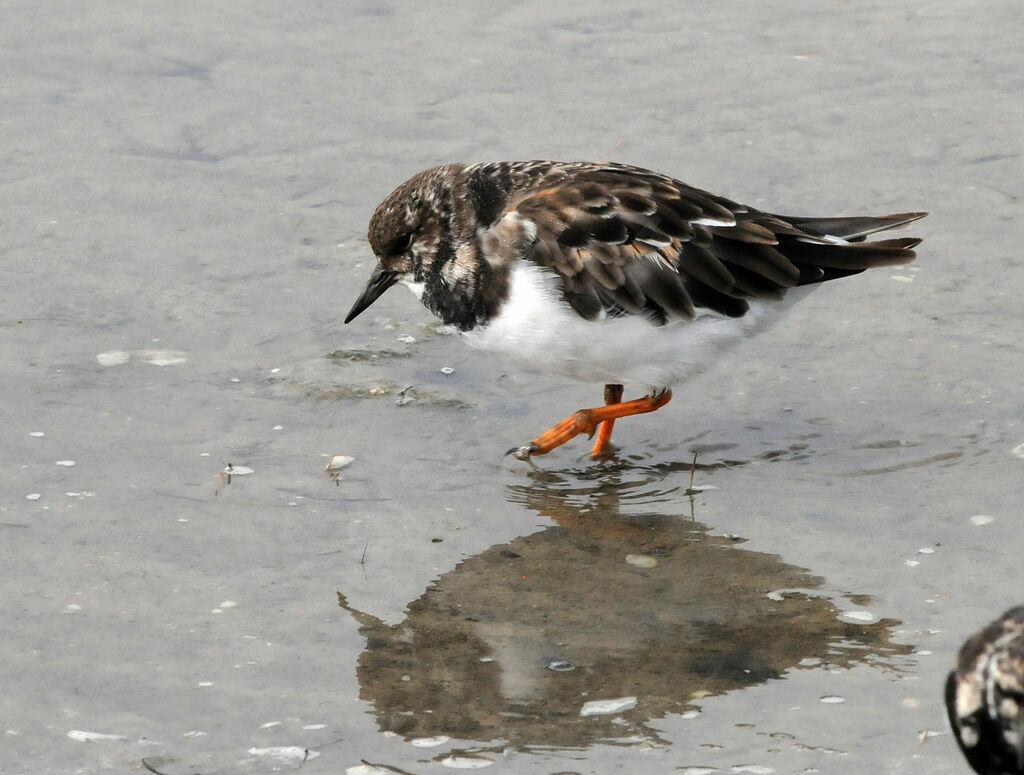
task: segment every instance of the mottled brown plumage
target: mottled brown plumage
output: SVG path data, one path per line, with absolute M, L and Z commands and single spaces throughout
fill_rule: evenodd
M 945 699 L 949 720 L 956 739 L 972 768 L 981 775 L 1024 775 L 1024 605 L 1012 609 L 968 639 L 960 651 L 956 670 L 950 673 L 946 685 Z
M 384 269 L 426 284 L 424 303 L 446 322 L 467 330 L 484 322 L 500 308 L 506 286 L 502 281 L 513 261 L 525 260 L 554 271 L 559 278 L 565 301 L 582 317 L 592 321 L 604 314 L 640 314 L 659 324 L 672 318 L 691 319 L 698 308 L 733 317 L 744 315 L 750 298 L 779 299 L 789 287 L 841 277 L 872 267 L 912 262 L 917 237 L 864 242 L 867 235 L 907 224 L 925 213 L 903 213 L 876 217 L 820 218 L 781 216 L 762 212 L 647 170 L 620 164 L 532 161 L 440 166 L 424 171 L 403 184 L 378 207 L 369 225 L 369 243 Z M 476 304 L 446 305 L 439 297 L 479 291 L 486 296 Z M 498 284 L 473 283 L 473 271 Z M 355 307 L 348 320 L 363 310 Z

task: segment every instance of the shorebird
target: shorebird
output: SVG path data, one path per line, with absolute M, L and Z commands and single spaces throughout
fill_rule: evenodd
M 969 764 L 980 775 L 1024 775 L 1024 606 L 1016 606 L 970 637 L 960 651 L 956 669 L 949 674 L 946 684 L 945 699 L 949 720 L 955 737 Z
M 766 213 L 645 169 L 614 163 L 530 161 L 442 165 L 423 171 L 403 183 L 378 206 L 369 224 L 368 241 L 379 263 L 345 319 L 349 323 L 396 283 L 409 287 L 439 320 L 458 329 L 469 344 L 502 356 L 527 369 L 604 384 L 604 406 L 579 410 L 529 442 L 508 451 L 522 460 L 546 453 L 581 433 L 598 436 L 590 452 L 595 458 L 609 453 L 612 428 L 618 418 L 657 410 L 671 400 L 671 387 L 711 366 L 726 347 L 769 326 L 788 305 L 821 283 L 872 268 L 911 262 L 919 239 L 912 237 L 867 241 L 869 235 L 905 225 L 927 214 L 920 211 L 865 217 L 796 217 Z M 623 386 L 632 382 L 646 389 L 644 397 L 622 402 Z

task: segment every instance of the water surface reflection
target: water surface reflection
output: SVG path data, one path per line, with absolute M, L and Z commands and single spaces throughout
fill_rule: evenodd
M 357 664 L 362 698 L 373 703 L 380 727 L 410 738 L 443 735 L 481 741 L 501 740 L 518 747 L 583 747 L 598 741 L 658 739 L 648 721 L 698 707 L 701 699 L 780 678 L 788 671 L 871 663 L 891 670 L 911 648 L 890 641 L 893 619 L 866 625 L 840 621 L 841 610 L 859 608 L 848 600 L 829 600 L 820 594 L 823 580 L 770 554 L 744 549 L 739 538 L 710 535 L 707 527 L 689 516 L 644 510 L 647 499 L 688 501 L 664 486 L 664 474 L 630 466 L 581 474 L 537 474 L 528 484 L 509 487 L 508 498 L 554 521 L 555 525 L 472 556 L 441 577 L 409 605 L 406 620 L 393 627 L 350 607 L 341 593 L 338 602 L 356 618 L 368 643 Z M 585 702 L 635 696 L 635 707 L 609 715 L 581 716 Z

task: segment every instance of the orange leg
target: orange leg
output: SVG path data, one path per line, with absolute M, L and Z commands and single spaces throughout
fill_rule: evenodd
M 597 458 L 606 455 L 610 452 L 610 440 L 615 421 L 612 417 L 601 422 L 597 433 L 597 437 L 591 452 L 592 457 Z M 621 402 L 623 391 L 623 384 L 605 384 L 604 395 L 606 405 L 616 404 Z
M 528 444 L 512 449 L 507 453 L 523 460 L 528 460 L 532 455 L 545 454 L 581 433 L 593 436 L 599 424 L 632 415 L 654 411 L 668 403 L 672 395 L 670 389 L 663 392 L 625 402 L 614 402 L 601 407 L 580 410 L 543 433 Z

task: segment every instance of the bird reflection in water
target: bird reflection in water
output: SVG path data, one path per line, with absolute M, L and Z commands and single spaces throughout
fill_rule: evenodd
M 341 592 L 338 601 L 359 623 L 367 645 L 357 664 L 362 698 L 373 704 L 380 727 L 410 738 L 443 735 L 479 741 L 499 740 L 524 750 L 534 746 L 577 747 L 613 740 L 660 740 L 647 722 L 696 708 L 704 698 L 764 683 L 793 670 L 870 664 L 896 671 L 912 647 L 891 642 L 894 619 L 867 625 L 840 621 L 841 610 L 859 606 L 823 595 L 823 580 L 770 554 L 742 548 L 742 538 L 710 535 L 708 527 L 689 517 L 655 510 L 686 499 L 664 489 L 665 472 L 628 466 L 563 474 L 537 473 L 529 484 L 509 486 L 508 497 L 556 524 L 468 558 L 436 581 L 408 607 L 407 619 L 394 627 L 350 607 Z M 587 701 L 636 697 L 635 706 L 609 715 L 580 715 Z

